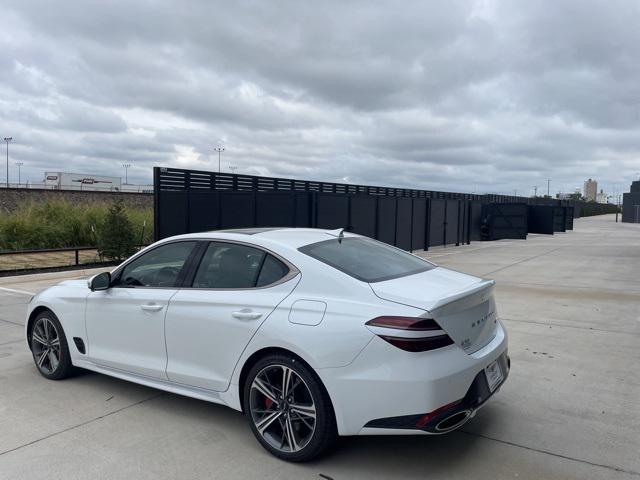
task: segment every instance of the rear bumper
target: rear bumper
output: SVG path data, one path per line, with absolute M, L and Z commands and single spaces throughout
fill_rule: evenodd
M 476 410 L 490 397 L 483 369 L 495 360 L 500 361 L 505 381 L 508 375 L 507 336 L 503 326 L 498 322 L 495 336 L 489 344 L 473 354 L 467 354 L 459 347 L 455 345 L 428 352 L 414 353 L 401 351 L 376 336 L 352 363 L 346 367 L 321 369 L 317 371 L 328 391 L 333 403 L 339 434 L 344 435 L 445 433 L 435 428 L 442 420 L 460 411 L 469 411 L 468 418 L 472 417 Z M 426 412 L 434 412 L 447 405 L 451 405 L 419 427 L 415 426 Z
M 436 410 L 436 414 L 426 412 L 422 414 L 381 418 L 368 422 L 363 428 L 388 429 L 398 429 L 419 430 L 434 434 L 443 434 L 458 428 L 475 415 L 475 411 L 479 408 L 494 394 L 498 391 L 507 378 L 510 368 L 510 360 L 506 352 L 497 359 L 503 374 L 503 379 L 493 392 L 490 389 L 483 371 L 478 372 L 464 398 L 440 409 Z

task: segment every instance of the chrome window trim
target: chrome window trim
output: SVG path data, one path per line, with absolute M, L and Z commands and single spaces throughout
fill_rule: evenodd
M 180 289 L 189 290 L 216 291 L 251 291 L 269 288 L 282 284 L 296 277 L 300 272 L 298 268 L 280 255 L 265 247 L 246 242 L 240 240 L 214 239 L 209 238 L 205 240 L 210 244 L 213 243 L 227 243 L 236 244 L 256 249 L 271 255 L 283 263 L 290 271 L 274 283 L 258 287 L 232 288 L 220 288 L 198 287 L 186 286 L 180 287 Z M 200 261 L 201 263 L 204 258 L 204 255 L 209 247 L 208 244 Z M 194 276 L 194 280 L 200 267 L 199 263 Z
M 243 241 L 234 239 L 223 239 L 207 237 L 193 237 L 170 240 L 163 242 L 138 252 L 124 262 L 111 272 L 112 277 L 119 275 L 126 266 L 140 256 L 155 249 L 172 243 L 185 242 L 229 243 L 241 245 L 257 249 L 271 255 L 282 262 L 289 268 L 289 272 L 278 280 L 270 284 L 257 287 L 235 288 L 216 288 L 194 287 L 189 286 L 173 287 L 135 286 L 129 286 L 115 285 L 109 288 L 122 288 L 176 290 L 228 291 L 250 291 L 264 289 L 273 287 L 289 281 L 302 272 L 292 263 L 279 254 L 274 252 L 266 247 Z M 205 249 L 200 261 L 204 258 Z M 198 264 L 195 274 L 201 265 Z

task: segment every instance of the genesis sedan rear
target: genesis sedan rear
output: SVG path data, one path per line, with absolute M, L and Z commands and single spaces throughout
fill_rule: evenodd
M 492 282 L 439 267 L 421 258 L 371 239 L 337 230 L 276 228 L 221 231 L 182 235 L 161 240 L 138 253 L 110 272 L 101 273 L 88 280 L 65 281 L 34 296 L 29 306 L 25 334 L 38 370 L 46 379 L 63 379 L 79 367 L 171 392 L 226 405 L 244 413 L 256 438 L 270 453 L 289 461 L 307 461 L 326 451 L 339 435 L 441 434 L 462 426 L 502 386 L 510 370 L 506 333 L 496 314 Z

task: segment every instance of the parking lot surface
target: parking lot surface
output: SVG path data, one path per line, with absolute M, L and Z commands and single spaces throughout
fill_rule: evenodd
M 344 437 L 332 455 L 304 465 L 287 464 L 269 455 L 255 440 L 244 417 L 231 409 L 159 391 L 89 372 L 61 382 L 47 381 L 37 373 L 23 337 L 24 316 L 30 295 L 65 278 L 76 278 L 92 271 L 0 278 L 0 479 L 190 479 L 195 478 L 266 479 L 382 479 L 399 478 L 460 479 L 640 479 L 640 225 L 615 223 L 611 215 L 575 220 L 575 231 L 552 236 L 530 235 L 527 241 L 478 242 L 466 246 L 435 249 L 422 254 L 440 265 L 496 280 L 497 309 L 509 332 L 512 368 L 508 382 L 462 430 L 443 436 L 373 437 Z

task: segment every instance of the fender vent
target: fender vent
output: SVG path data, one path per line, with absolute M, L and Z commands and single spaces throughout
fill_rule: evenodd
M 82 354 L 85 354 L 86 350 L 85 351 L 85 346 L 84 342 L 81 338 L 77 337 L 73 337 L 74 342 L 78 351 Z

